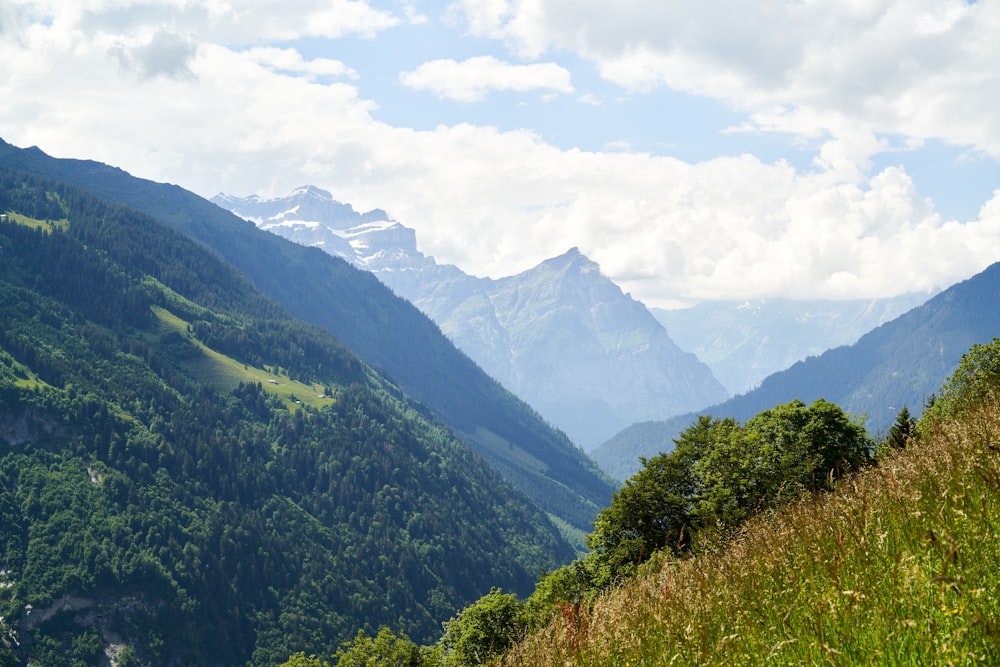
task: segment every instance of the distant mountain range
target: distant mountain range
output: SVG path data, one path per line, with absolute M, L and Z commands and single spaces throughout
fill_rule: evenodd
M 265 229 L 301 244 L 316 247 L 374 273 L 379 279 L 431 317 L 455 344 L 495 378 L 586 449 L 593 448 L 624 427 L 637 421 L 664 418 L 724 400 L 727 392 L 702 362 L 676 345 L 644 305 L 631 298 L 600 272 L 599 266 L 574 248 L 521 274 L 495 280 L 470 276 L 452 265 L 440 265 L 417 249 L 415 231 L 392 220 L 380 209 L 360 214 L 319 188 L 305 186 L 282 198 L 216 196 L 212 201 Z
M 316 248 L 305 247 L 269 233 L 180 187 L 136 178 L 119 169 L 88 160 L 54 159 L 36 148 L 20 149 L 0 141 L 0 165 L 69 183 L 109 201 L 136 209 L 206 246 L 245 275 L 266 296 L 281 304 L 291 315 L 328 330 L 366 362 L 388 374 L 406 393 L 430 408 L 435 415 L 505 478 L 577 539 L 590 531 L 594 515 L 609 502 L 615 484 L 562 433 L 549 426 L 537 413 L 498 384 L 448 340 L 435 324 L 407 301 L 395 295 L 376 278 Z
M 786 370 L 770 375 L 755 389 L 699 412 L 744 421 L 761 411 L 797 398 L 807 403 L 821 397 L 836 404 L 863 420 L 870 433 L 877 435 L 886 431 L 905 404 L 913 415 L 920 415 L 924 404 L 955 369 L 962 356 L 973 344 L 989 342 L 1000 334 L 1000 264 L 995 264 L 973 277 L 950 287 L 927 301 L 864 335 L 852 345 L 838 347 L 796 363 Z M 597 448 L 591 455 L 607 472 L 624 480 L 640 468 L 638 457 L 649 457 L 671 448 L 674 437 L 694 421 L 694 413 L 660 421 L 633 425 Z
M 763 299 L 735 302 L 706 302 L 689 308 L 673 310 L 650 309 L 654 316 L 663 324 L 680 347 L 695 354 L 706 363 L 732 396 L 744 393 L 756 387 L 768 375 L 788 368 L 796 362 L 833 348 L 854 343 L 862 335 L 927 301 L 934 294 L 926 293 L 871 300 L 846 300 L 796 301 L 784 299 Z

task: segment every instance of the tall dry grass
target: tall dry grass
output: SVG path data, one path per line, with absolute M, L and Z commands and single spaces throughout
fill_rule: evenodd
M 1000 405 L 993 404 L 958 422 L 935 426 L 931 436 L 885 458 L 878 466 L 840 484 L 835 491 L 749 522 L 739 536 L 715 553 L 705 551 L 689 559 L 669 562 L 602 596 L 588 609 L 566 605 L 547 628 L 523 642 L 499 661 L 503 666 L 530 665 L 786 665 L 947 665 L 1000 664 Z

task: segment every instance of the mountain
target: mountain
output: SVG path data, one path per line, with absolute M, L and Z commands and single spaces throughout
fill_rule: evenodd
M 415 233 L 389 218 L 385 211 L 377 209 L 363 213 L 356 212 L 351 205 L 338 202 L 327 192 L 313 186 L 305 186 L 294 191 L 284 198 L 264 199 L 254 196 L 240 198 L 222 194 L 216 195 L 210 201 L 245 218 L 250 219 L 261 228 L 303 245 L 319 247 L 328 253 L 354 263 L 364 264 L 367 258 L 383 250 L 380 246 L 416 245 Z
M 329 654 L 362 627 L 372 634 L 385 624 L 427 641 L 438 637 L 442 621 L 495 586 L 529 592 L 539 572 L 566 563 L 575 552 L 543 512 L 501 478 L 425 408 L 348 350 L 326 330 L 294 319 L 285 308 L 257 291 L 245 276 L 205 247 L 133 209 L 100 200 L 78 188 L 31 174 L 0 168 L 0 509 L 0 664 L 274 665 L 295 650 Z
M 578 537 L 589 532 L 595 513 L 609 502 L 614 485 L 585 454 L 453 346 L 434 323 L 407 301 L 395 295 L 370 273 L 355 268 L 317 248 L 304 247 L 267 232 L 180 187 L 136 178 L 121 170 L 92 161 L 51 158 L 36 148 L 20 149 L 0 141 L 0 166 L 26 170 L 74 185 L 110 201 L 135 208 L 204 245 L 244 274 L 261 293 L 282 305 L 292 316 L 330 331 L 364 361 L 388 374 L 407 394 L 420 401 L 519 490 Z
M 915 415 L 919 415 L 924 404 L 957 366 L 962 356 L 973 344 L 989 342 L 1000 335 L 1000 264 L 994 264 L 982 272 L 945 290 L 917 307 L 867 333 L 852 345 L 838 347 L 796 363 L 786 370 L 771 375 L 753 390 L 706 409 L 700 413 L 745 420 L 763 410 L 796 399 L 809 403 L 819 397 L 839 405 L 849 413 L 863 418 L 870 433 L 877 435 L 886 431 L 904 405 Z M 637 456 L 652 457 L 695 419 L 691 414 L 644 426 L 641 430 L 623 431 L 590 454 L 607 472 L 624 480 L 640 468 Z
M 585 449 L 592 448 L 634 421 L 669 417 L 722 400 L 728 395 L 709 370 L 691 354 L 682 351 L 646 308 L 601 274 L 599 267 L 575 248 L 520 274 L 496 280 L 469 276 L 454 266 L 440 265 L 417 249 L 415 231 L 392 220 L 380 209 L 360 214 L 319 188 L 305 186 L 282 198 L 216 196 L 212 201 L 265 229 L 301 244 L 318 247 L 369 271 L 432 318 L 456 346 Z
M 710 367 L 713 373 L 733 396 L 755 388 L 766 376 L 790 367 L 794 363 L 832 348 L 853 343 L 863 334 L 927 301 L 933 294 L 908 294 L 887 299 L 832 301 L 834 300 L 798 301 L 783 299 L 766 299 L 738 302 L 705 302 L 690 308 L 671 310 L 651 309 L 652 313 L 665 327 L 680 347 L 693 353 Z

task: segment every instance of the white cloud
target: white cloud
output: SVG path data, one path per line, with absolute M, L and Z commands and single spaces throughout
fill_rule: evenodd
M 253 61 L 269 69 L 296 74 L 304 74 L 311 78 L 320 77 L 346 77 L 350 79 L 360 78 L 357 72 L 340 61 L 324 58 L 305 60 L 297 50 L 289 48 L 261 47 L 256 47 L 246 51 L 246 55 Z
M 340 38 L 351 34 L 369 37 L 402 23 L 402 19 L 390 12 L 374 8 L 366 0 L 255 0 L 251 3 L 235 0 L 16 0 L 33 18 L 75 23 L 85 34 L 105 33 L 130 34 L 154 27 L 172 33 L 197 35 L 198 39 L 229 44 L 257 44 L 275 40 L 289 41 L 302 37 Z
M 1000 39 L 1000 4 L 993 2 L 970 3 L 965 0 L 874 0 L 846 3 L 781 1 L 748 3 L 732 0 L 687 4 L 623 0 L 614 4 L 596 0 L 459 0 L 451 5 L 452 16 L 460 17 L 471 34 L 503 40 L 513 51 L 528 57 L 569 49 L 594 63 L 604 78 L 632 91 L 644 91 L 661 86 L 715 98 L 762 118 L 767 129 L 820 134 L 832 132 L 829 123 L 859 122 L 880 133 L 939 138 L 957 145 L 972 145 L 1000 157 L 1000 118 L 983 111 L 1000 105 Z M 818 123 L 810 128 L 782 124 L 793 112 Z M 784 108 L 789 114 L 774 116 L 773 109 Z
M 415 4 L 411 2 L 407 2 L 403 8 L 404 14 L 411 25 L 425 25 L 431 20 L 423 13 L 419 12 Z
M 192 41 L 181 36 L 160 30 L 156 32 L 147 40 L 120 40 L 111 51 L 116 54 L 122 66 L 126 68 L 136 70 L 142 78 L 151 78 L 159 76 L 174 78 L 189 78 L 193 76 L 189 64 L 196 52 L 197 47 Z
M 491 56 L 479 56 L 459 62 L 451 59 L 440 59 L 423 63 L 413 71 L 401 73 L 400 79 L 403 84 L 413 89 L 430 91 L 438 96 L 461 102 L 475 102 L 484 100 L 491 91 L 515 91 L 522 92 L 539 90 L 572 93 L 571 72 L 554 63 L 539 63 L 523 65 L 516 65 L 501 61 Z
M 995 137 L 990 91 L 972 90 L 972 80 L 995 90 L 993 70 L 982 64 L 994 48 L 978 27 L 953 8 L 939 23 L 920 23 L 938 5 L 922 5 L 909 18 L 937 37 L 965 30 L 959 44 L 940 48 L 943 59 L 955 61 L 954 52 L 983 51 L 964 67 L 904 60 L 896 67 L 934 73 L 938 85 L 926 87 L 918 74 L 874 85 L 888 65 L 878 51 L 901 52 L 886 28 L 907 23 L 890 6 L 815 22 L 818 45 L 841 46 L 851 65 L 814 61 L 821 52 L 806 41 L 801 19 L 784 19 L 774 45 L 766 45 L 719 8 L 721 35 L 712 33 L 698 5 L 676 26 L 667 26 L 656 2 L 646 24 L 637 25 L 637 2 L 623 2 L 603 26 L 598 3 L 581 0 L 560 29 L 550 26 L 558 1 L 523 2 L 532 11 L 514 16 L 507 2 L 482 3 L 481 29 L 538 51 L 570 44 L 602 66 L 621 65 L 621 80 L 633 76 L 638 85 L 693 86 L 700 75 L 704 93 L 742 100 L 753 112 L 751 129 L 790 132 L 819 143 L 817 161 L 806 170 L 744 154 L 693 162 L 626 151 L 561 150 L 531 131 L 508 132 L 463 123 L 420 132 L 374 120 L 375 102 L 359 96 L 350 67 L 332 58 L 303 58 L 300 51 L 266 45 L 295 26 L 273 3 L 262 3 L 263 15 L 240 14 L 229 2 L 182 3 L 134 6 L 111 19 L 112 3 L 88 2 L 60 13 L 47 23 L 5 16 L 3 26 L 19 25 L 16 36 L 0 40 L 0 124 L 4 139 L 23 146 L 35 144 L 59 156 L 92 158 L 123 167 L 142 177 L 181 184 L 202 194 L 283 194 L 304 182 L 314 182 L 361 209 L 380 207 L 417 230 L 422 250 L 473 273 L 500 276 L 524 269 L 576 245 L 635 296 L 654 304 L 686 299 L 780 295 L 810 297 L 880 296 L 954 282 L 1000 258 L 1000 193 L 986 203 L 975 221 L 943 220 L 905 171 L 892 166 L 872 173 L 872 156 L 887 149 L 881 137 L 888 127 L 914 138 L 951 136 L 928 131 L 953 111 L 959 134 Z M 572 91 L 568 72 L 496 61 L 443 66 L 455 79 L 427 73 L 422 85 L 442 95 L 475 97 L 496 89 Z M 866 38 L 842 32 L 851 21 L 873 33 Z M 260 26 L 260 46 L 246 47 L 250 26 Z M 751 26 L 779 16 L 765 4 Z M 798 12 L 832 11 L 823 3 L 803 3 Z M 872 73 L 850 47 L 864 43 Z M 158 39 L 169 45 L 194 47 L 144 51 Z M 291 9 L 316 9 L 320 4 L 290 0 Z M 150 24 L 149 17 L 166 6 L 168 19 Z M 85 23 L 86 13 L 104 13 L 101 24 Z M 986 139 L 968 142 L 981 151 L 993 146 Z M 792 67 L 779 56 L 800 51 Z M 629 30 L 635 33 L 634 49 L 622 41 Z M 621 59 L 630 53 L 639 60 L 633 67 Z M 849 67 L 857 67 L 857 82 L 849 83 Z M 366 21 L 350 19 L 359 34 Z M 736 53 L 722 48 L 730 36 Z M 808 83 L 805 70 L 822 76 Z M 195 16 L 208 17 L 200 30 Z

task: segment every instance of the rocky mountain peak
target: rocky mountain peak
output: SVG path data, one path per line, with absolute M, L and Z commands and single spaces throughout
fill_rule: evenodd
M 676 346 L 651 313 L 600 272 L 600 266 L 575 247 L 517 275 L 496 279 L 473 277 L 452 266 L 440 265 L 417 250 L 415 231 L 384 216 L 382 222 L 363 223 L 359 213 L 344 223 L 344 211 L 354 211 L 317 188 L 303 188 L 286 198 L 231 206 L 234 212 L 273 232 L 304 244 L 318 246 L 372 272 L 398 294 L 412 302 L 438 324 L 444 333 L 481 367 L 584 447 L 593 447 L 631 423 L 675 414 L 725 399 L 725 391 L 706 366 Z M 281 223 L 267 221 L 263 208 L 289 212 Z M 293 215 L 308 221 L 295 226 L 290 223 Z

